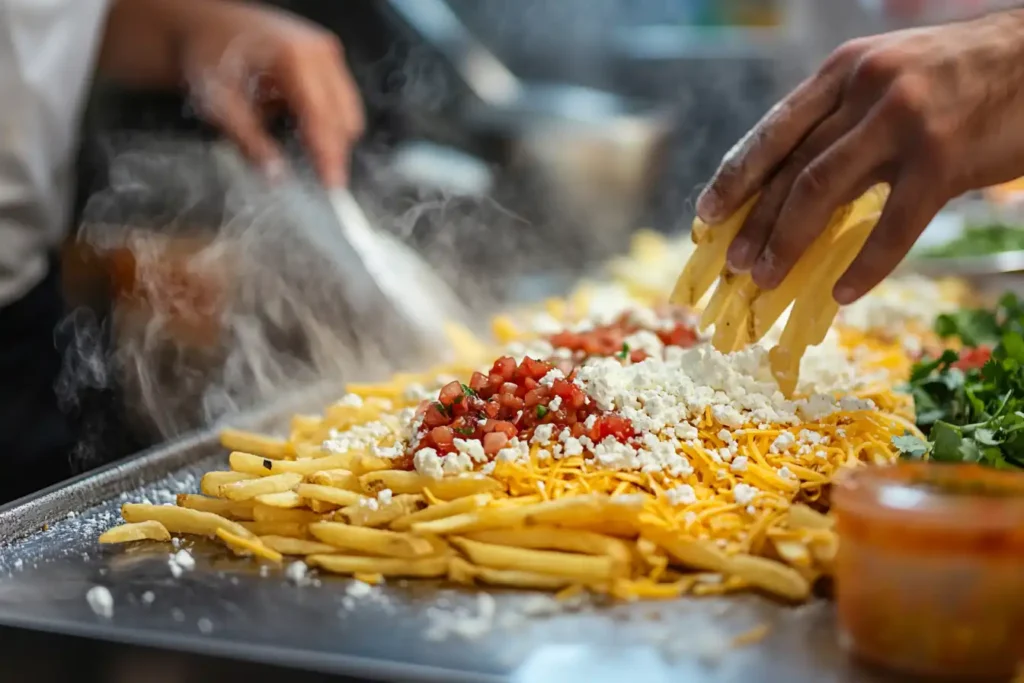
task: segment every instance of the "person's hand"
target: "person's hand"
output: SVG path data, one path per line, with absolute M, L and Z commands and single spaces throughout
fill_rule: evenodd
M 699 217 L 709 223 L 721 222 L 758 191 L 762 193 L 728 252 L 728 266 L 736 272 L 750 271 L 756 284 L 765 289 L 777 287 L 812 241 L 824 230 L 833 211 L 881 181 L 889 184 L 892 192 L 878 224 L 859 255 L 832 292 L 839 304 L 851 303 L 871 289 L 897 266 L 926 226 L 948 200 L 969 190 L 1004 182 L 1024 174 L 1024 14 L 1008 12 L 964 23 L 899 32 L 851 41 L 834 52 L 817 73 L 776 106 L 729 153 L 696 204 Z
M 181 3 L 188 7 L 188 28 L 181 33 L 180 57 L 182 61 L 182 73 L 203 115 L 230 137 L 248 157 L 272 175 L 282 168 L 281 150 L 266 129 L 265 116 L 283 104 L 297 120 L 301 136 L 322 180 L 331 186 L 345 183 L 352 145 L 363 132 L 364 120 L 361 98 L 344 61 L 342 46 L 335 35 L 294 15 L 264 7 L 223 0 Z

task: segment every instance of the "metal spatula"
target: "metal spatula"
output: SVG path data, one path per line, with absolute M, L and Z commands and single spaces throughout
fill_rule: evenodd
M 339 269 L 339 280 L 353 284 L 348 296 L 361 297 L 368 291 L 376 291 L 423 341 L 438 348 L 444 348 L 446 322 L 466 324 L 470 321 L 469 312 L 445 281 L 409 246 L 373 226 L 350 192 L 343 188 L 325 191 L 319 183 L 292 178 L 278 192 L 284 194 L 295 222 L 300 224 L 305 236 L 327 253 L 323 254 Z M 243 184 L 251 192 L 256 190 L 257 179 L 247 163 L 233 147 L 223 142 L 216 147 L 213 154 L 232 182 Z M 350 280 L 365 276 L 369 281 L 360 286 Z
M 374 228 L 349 190 L 344 188 L 328 189 L 328 197 L 344 235 L 361 258 L 366 269 L 376 281 L 378 286 L 405 318 L 413 322 L 419 329 L 442 329 L 445 322 L 466 323 L 469 319 L 468 313 L 462 303 L 444 280 L 410 247 L 386 232 Z

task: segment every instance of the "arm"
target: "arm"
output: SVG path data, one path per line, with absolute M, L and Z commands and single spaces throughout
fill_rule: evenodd
M 835 209 L 880 182 L 892 188 L 880 220 L 860 253 L 832 292 L 837 302 L 847 304 L 862 296 L 895 268 L 945 203 L 966 191 L 996 184 L 1024 175 L 1024 129 L 1018 124 L 1024 116 L 1024 11 L 1013 10 L 966 22 L 880 35 L 851 41 L 834 52 L 821 69 L 771 110 L 727 156 L 697 203 L 698 214 L 708 223 L 719 223 L 759 192 L 759 197 L 728 252 L 729 267 L 738 272 L 750 271 L 757 285 L 767 290 L 776 287 L 823 229 Z
M 341 46 L 334 34 L 286 12 L 234 0 L 113 0 L 99 61 L 101 74 L 132 86 L 187 88 L 204 116 L 231 137 L 252 160 L 269 171 L 282 165 L 281 152 L 264 127 L 264 107 L 282 101 L 297 118 L 300 133 L 322 179 L 330 185 L 343 183 L 351 147 L 363 131 L 363 111 L 359 94 L 344 62 Z
M 182 43 L 188 32 L 188 15 L 201 7 L 203 0 L 113 0 L 100 53 L 98 67 L 103 76 L 127 85 L 163 88 L 180 87 L 184 81 L 182 66 Z

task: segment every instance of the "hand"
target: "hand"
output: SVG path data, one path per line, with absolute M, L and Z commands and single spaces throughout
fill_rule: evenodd
M 333 34 L 286 12 L 224 0 L 188 2 L 188 28 L 181 33 L 182 72 L 204 116 L 223 130 L 247 156 L 273 176 L 283 168 L 282 152 L 266 129 L 263 119 L 271 107 L 283 104 L 297 117 L 300 134 L 322 180 L 330 186 L 346 182 L 350 151 L 365 127 L 361 99 L 344 61 L 341 44 Z
M 889 184 L 892 192 L 879 221 L 858 257 L 838 282 L 832 294 L 839 304 L 849 304 L 870 290 L 897 266 L 946 201 L 967 191 L 1024 176 L 1024 35 L 1024 13 L 1009 12 L 963 23 L 893 33 L 851 41 L 835 51 L 818 72 L 775 107 L 727 156 L 696 204 L 699 216 L 710 224 L 722 221 L 760 190 L 761 195 L 728 252 L 729 267 L 738 272 L 751 271 L 754 281 L 765 290 L 777 287 L 812 241 L 823 231 L 833 211 L 881 181 Z

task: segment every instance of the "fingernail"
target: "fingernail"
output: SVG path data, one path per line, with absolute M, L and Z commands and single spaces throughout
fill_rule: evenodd
M 750 263 L 752 255 L 752 245 L 748 240 L 741 238 L 736 238 L 732 243 L 729 248 L 727 256 L 727 264 L 731 271 L 735 273 L 739 273 L 744 272 L 750 269 Z
M 713 187 L 708 187 L 702 192 L 698 198 L 696 207 L 698 216 L 707 223 L 712 223 L 720 221 L 723 217 L 720 215 L 722 211 L 722 202 L 720 197 Z
M 755 283 L 761 288 L 769 291 L 778 285 L 777 278 L 777 270 L 773 253 L 767 247 L 751 270 L 751 276 Z
M 856 288 L 848 285 L 840 285 L 835 288 L 833 292 L 833 296 L 836 302 L 840 305 L 848 305 L 854 302 L 857 298 Z

